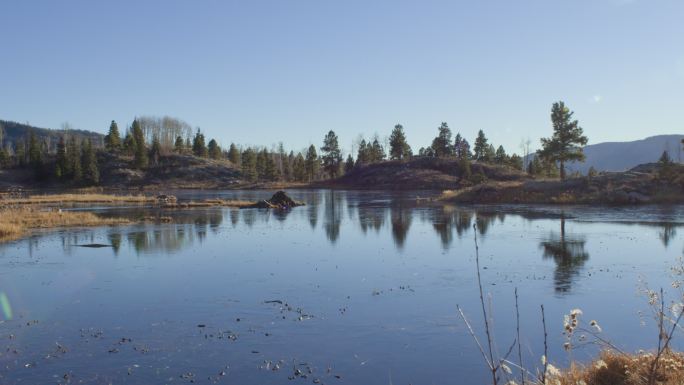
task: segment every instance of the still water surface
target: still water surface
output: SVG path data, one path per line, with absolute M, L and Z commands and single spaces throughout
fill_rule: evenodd
M 562 315 L 579 306 L 587 318 L 599 320 L 605 335 L 627 351 L 654 346 L 657 336 L 648 317 L 647 301 L 639 292 L 639 285 L 672 290 L 670 268 L 682 254 L 684 239 L 684 207 L 625 208 L 486 206 L 441 206 L 415 200 L 421 193 L 290 191 L 292 196 L 308 204 L 286 212 L 251 209 L 212 208 L 160 213 L 151 209 L 143 214 L 173 216 L 173 223 L 39 232 L 28 239 L 0 245 L 0 292 L 5 296 L 0 335 L 0 383 L 41 384 L 59 383 L 120 384 L 208 383 L 259 384 L 308 383 L 343 384 L 486 384 L 488 376 L 480 354 L 455 310 L 459 304 L 480 333 L 482 321 L 476 278 L 473 224 L 477 224 L 484 287 L 491 299 L 496 339 L 501 350 L 506 350 L 515 334 L 514 287 L 519 289 L 524 358 L 530 368 L 536 366 L 543 351 L 539 305 L 544 304 L 549 330 L 550 360 L 562 366 L 569 357 L 563 350 Z M 182 198 L 214 197 L 252 199 L 268 197 L 268 192 L 230 191 L 205 193 L 175 192 Z M 143 216 L 137 208 L 97 208 L 104 215 Z M 593 353 L 590 348 L 573 352 L 575 358 L 585 359 Z M 99 248 L 80 247 L 92 243 L 110 245 Z M 305 375 L 291 379 L 297 369 Z

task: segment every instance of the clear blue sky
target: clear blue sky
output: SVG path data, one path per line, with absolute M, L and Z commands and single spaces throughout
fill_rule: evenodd
M 0 118 L 55 128 L 67 121 L 77 128 L 105 132 L 112 118 L 124 127 L 137 115 L 169 115 L 182 118 L 225 145 L 231 143 L 270 145 L 282 140 L 288 148 L 300 149 L 313 142 L 319 147 L 326 131 L 335 129 L 346 151 L 359 134 L 387 136 L 396 122 L 403 124 L 413 150 L 429 144 L 442 120 L 472 141 L 478 129 L 483 129 L 493 142 L 516 152 L 522 138 L 531 138 L 535 148 L 539 137 L 550 135 L 549 113 L 552 102 L 563 99 L 574 112 L 592 143 L 636 139 L 656 134 L 684 133 L 684 0 L 389 1 L 283 1 L 48 1 L 0 1 Z

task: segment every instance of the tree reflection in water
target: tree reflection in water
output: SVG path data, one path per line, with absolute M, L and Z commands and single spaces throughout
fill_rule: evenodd
M 565 229 L 565 217 L 561 213 L 560 224 L 560 234 L 552 232 L 548 238 L 540 243 L 540 246 L 543 250 L 543 259 L 553 259 L 556 264 L 554 275 L 555 292 L 559 293 L 566 293 L 571 290 L 574 279 L 578 276 L 580 271 L 589 258 L 589 254 L 585 250 L 585 245 L 586 241 L 583 237 L 575 235 L 567 235 Z

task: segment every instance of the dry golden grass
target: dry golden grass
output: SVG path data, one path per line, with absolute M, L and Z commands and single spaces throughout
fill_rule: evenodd
M 65 203 L 146 203 L 153 202 L 157 199 L 153 196 L 137 195 L 116 195 L 106 194 L 87 193 L 83 194 L 65 194 L 43 195 L 35 195 L 24 198 L 15 198 L 1 199 L 0 204 L 9 205 L 42 204 Z
M 562 385 L 648 385 L 652 366 L 655 357 L 654 353 L 643 353 L 632 355 L 627 355 L 609 351 L 603 351 L 598 359 L 586 365 L 574 365 L 566 371 L 562 371 L 557 375 L 551 376 L 546 383 Z M 658 369 L 656 373 L 656 385 L 684 385 L 684 354 L 676 352 L 667 351 L 660 357 Z
M 28 207 L 16 208 L 0 209 L 0 241 L 5 241 L 19 238 L 27 233 L 29 229 L 45 228 L 68 227 L 80 227 L 95 226 L 116 225 L 127 224 L 131 222 L 126 219 L 120 218 L 103 218 L 89 212 L 59 211 L 42 211 Z

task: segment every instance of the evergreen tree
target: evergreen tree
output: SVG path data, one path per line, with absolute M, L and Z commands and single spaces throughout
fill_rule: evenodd
M 142 169 L 147 167 L 148 163 L 148 156 L 145 141 L 144 134 L 142 130 L 141 125 L 137 119 L 133 121 L 131 129 L 132 135 L 135 141 L 135 145 L 134 162 L 136 168 Z
M 469 157 L 464 154 L 462 154 L 458 161 L 459 173 L 462 180 L 470 180 L 472 176 L 471 166 L 471 162 Z
M 55 167 L 55 175 L 58 180 L 64 180 L 68 175 L 68 163 L 66 145 L 63 135 L 59 140 L 57 147 Z
M 539 156 L 544 160 L 555 163 L 558 162 L 560 167 L 560 176 L 561 180 L 565 180 L 565 163 L 571 161 L 584 161 L 585 157 L 582 146 L 586 145 L 588 141 L 587 137 L 583 135 L 583 130 L 579 125 L 577 120 L 572 120 L 574 112 L 571 112 L 561 100 L 553 104 L 551 118 L 554 132 L 552 138 L 541 138 L 542 149 L 538 150 Z
M 410 147 L 407 142 L 406 137 L 401 124 L 396 124 L 391 134 L 389 139 L 390 149 L 390 159 L 395 160 L 406 160 L 412 156 L 412 152 Z
M 293 176 L 296 181 L 303 182 L 307 180 L 307 175 L 306 162 L 303 155 L 300 153 L 298 153 L 294 160 L 293 165 Z
M 208 154 L 209 158 L 217 160 L 221 158 L 222 154 L 220 146 L 218 144 L 215 139 L 211 139 L 209 142 L 208 147 Z
M 320 163 L 316 150 L 315 146 L 310 145 L 307 152 L 305 162 L 305 168 L 307 177 L 309 181 L 313 181 L 317 174 L 319 169 Z
M 16 164 L 21 167 L 25 167 L 26 165 L 26 144 L 24 140 L 20 139 L 16 141 L 15 146 L 15 154 Z
M 10 164 L 10 157 L 8 152 L 4 147 L 0 146 L 0 169 L 3 168 L 9 168 Z
M 175 140 L 174 146 L 174 150 L 177 154 L 181 154 L 184 153 L 184 142 L 182 137 L 181 136 L 177 136 Z
M 495 153 L 494 160 L 497 164 L 502 164 L 500 165 L 507 163 L 508 159 L 508 157 L 503 146 L 500 145 L 496 151 Z
M 117 123 L 112 119 L 110 126 L 108 134 L 104 138 L 105 147 L 106 151 L 113 153 L 118 153 L 121 149 L 122 145 Z
M 478 161 L 488 161 L 487 156 L 489 151 L 489 147 L 488 140 L 484 134 L 483 130 L 479 130 L 477 138 L 476 138 L 473 150 L 475 159 Z
M 266 170 L 266 166 L 268 154 L 265 149 L 257 152 L 256 157 L 256 163 L 257 177 L 260 181 L 261 180 L 265 179 Z
M 331 129 L 324 138 L 324 145 L 320 148 L 323 154 L 321 158 L 322 160 L 324 171 L 327 172 L 330 178 L 334 178 L 338 175 L 340 164 L 343 160 L 338 142 L 338 137 Z
M 293 163 L 295 159 L 294 151 L 290 151 L 289 155 L 284 159 L 283 170 L 283 178 L 287 181 L 289 181 L 293 179 Z
M 349 153 L 344 166 L 345 169 L 344 172 L 347 173 L 351 172 L 353 170 L 355 163 L 353 158 L 351 154 L 350 155 Z
M 249 148 L 245 149 L 241 155 L 241 169 L 244 176 L 247 180 L 252 181 L 256 181 L 258 177 L 257 168 L 257 155 L 253 149 L 248 147 Z
M 370 163 L 376 163 L 385 160 L 386 156 L 385 151 L 383 147 L 380 143 L 378 137 L 377 139 L 377 135 L 370 146 L 369 153 Z
M 67 143 L 67 154 L 68 174 L 72 181 L 77 183 L 81 181 L 83 177 L 83 174 L 81 164 L 81 149 L 79 144 L 75 137 L 70 137 Z
M 161 157 L 161 146 L 160 141 L 158 135 L 153 135 L 151 148 L 150 149 L 150 153 L 149 155 L 154 165 L 158 165 L 160 157 Z
M 39 177 L 42 171 L 43 163 L 43 156 L 40 144 L 37 137 L 34 132 L 31 132 L 29 136 L 29 163 L 34 169 L 36 176 Z
M 231 143 L 228 154 L 228 158 L 230 162 L 237 166 L 241 165 L 240 164 L 240 153 L 237 147 L 234 143 Z
M 676 175 L 674 167 L 675 167 L 674 163 L 669 155 L 668 151 L 664 151 L 658 161 L 657 166 L 658 178 L 665 181 L 672 181 Z
M 267 181 L 273 181 L 277 180 L 278 174 L 275 162 L 272 155 L 264 148 L 261 153 L 263 157 L 263 173 L 262 178 Z
M 365 140 L 366 139 L 362 139 L 359 145 L 359 148 L 357 153 L 357 157 L 356 164 L 365 164 L 370 163 L 370 152 L 367 144 Z
M 98 170 L 96 155 L 90 139 L 85 139 L 81 147 L 81 168 L 83 171 L 83 179 L 90 184 L 98 184 L 100 179 L 99 168 Z
M 130 130 L 128 130 L 124 139 L 123 146 L 124 153 L 129 156 L 134 156 L 136 152 L 137 144 L 135 139 Z
M 512 154 L 508 160 L 508 164 L 513 168 L 518 170 L 522 170 L 523 168 L 523 158 L 516 154 Z
M 198 128 L 192 144 L 192 151 L 195 156 L 200 157 L 208 157 L 208 150 L 205 143 L 205 137 L 201 132 L 199 128 Z
M 541 163 L 538 157 L 534 155 L 533 159 L 528 163 L 527 170 L 528 175 L 536 176 L 540 174 L 542 170 L 541 169 Z
M 437 137 L 433 139 L 432 146 L 431 146 L 434 156 L 439 157 L 447 157 L 453 155 L 453 149 L 451 144 L 452 140 L 452 135 L 451 131 L 446 122 L 442 122 L 439 128 L 438 127 L 439 132 Z

